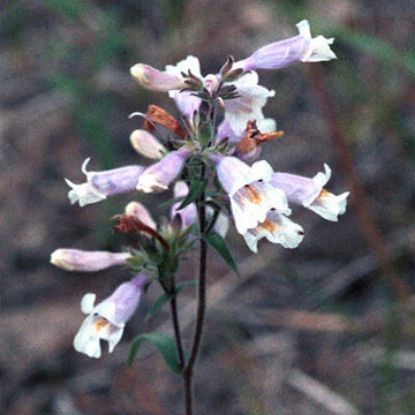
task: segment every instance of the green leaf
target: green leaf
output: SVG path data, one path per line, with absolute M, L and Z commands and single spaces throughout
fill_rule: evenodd
M 228 266 L 234 271 L 239 274 L 237 266 L 231 253 L 224 239 L 217 233 L 211 232 L 203 237 L 208 243 L 210 245 L 220 254 Z
M 170 299 L 179 294 L 179 292 L 188 287 L 196 285 L 196 281 L 189 281 L 177 285 L 176 288 L 176 293 L 173 295 L 164 294 L 159 297 L 154 303 L 147 313 L 146 320 L 150 319 L 150 318 L 158 312 L 164 305 L 170 301 Z
M 129 366 L 131 366 L 138 352 L 140 347 L 144 341 L 150 342 L 154 346 L 156 347 L 161 354 L 170 370 L 171 370 L 175 373 L 179 374 L 181 370 L 180 365 L 177 358 L 176 347 L 174 340 L 170 337 L 164 334 L 160 333 L 147 333 L 145 334 L 139 335 L 134 338 L 130 345 L 128 357 L 128 362 Z
M 189 192 L 182 202 L 178 208 L 179 209 L 181 209 L 190 204 L 198 200 L 204 191 L 207 185 L 207 181 L 195 181 L 191 183 L 190 187 Z

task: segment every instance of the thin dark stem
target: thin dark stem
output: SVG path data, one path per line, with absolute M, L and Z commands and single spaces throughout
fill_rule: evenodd
M 178 316 L 177 308 L 176 293 L 174 288 L 172 296 L 170 300 L 170 307 L 172 319 L 175 338 L 176 345 L 176 349 L 178 354 L 180 369 L 183 370 L 185 362 L 182 342 L 180 326 Z
M 188 361 L 183 371 L 184 386 L 185 392 L 185 401 L 186 415 L 193 415 L 193 399 L 192 380 L 193 370 L 200 348 L 202 337 L 206 306 L 206 285 L 207 263 L 207 246 L 206 241 L 202 238 L 205 232 L 206 222 L 206 211 L 204 203 L 205 197 L 204 192 L 201 196 L 197 205 L 198 211 L 200 234 L 201 235 L 200 242 L 199 280 L 198 283 L 198 301 L 196 323 L 195 331 L 192 345 Z M 204 164 L 201 168 L 201 177 L 203 181 L 205 177 L 205 168 Z

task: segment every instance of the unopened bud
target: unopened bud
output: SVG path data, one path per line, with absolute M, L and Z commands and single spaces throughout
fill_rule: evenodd
M 205 87 L 210 94 L 213 95 L 217 92 L 219 85 L 219 80 L 217 76 L 212 74 L 210 74 L 206 76 L 204 80 Z
M 138 202 L 134 201 L 131 201 L 125 208 L 125 213 L 126 215 L 135 217 L 147 226 L 153 229 L 157 229 L 157 226 L 148 210 L 146 209 L 144 205 Z
M 145 130 L 139 129 L 132 132 L 130 136 L 130 141 L 134 149 L 140 154 L 150 159 L 159 160 L 163 157 L 166 152 L 165 148 L 152 134 Z
M 131 256 L 131 253 L 115 253 L 104 251 L 85 251 L 74 249 L 56 249 L 51 255 L 50 262 L 57 267 L 70 271 L 91 272 L 99 271 L 114 266 L 121 265 L 125 265 Z
M 150 90 L 163 92 L 167 92 L 173 90 L 179 90 L 186 87 L 186 85 L 183 80 L 179 77 L 175 75 L 168 73 L 164 71 L 160 71 L 146 64 L 139 63 L 130 68 L 130 72 L 136 81 L 143 87 Z

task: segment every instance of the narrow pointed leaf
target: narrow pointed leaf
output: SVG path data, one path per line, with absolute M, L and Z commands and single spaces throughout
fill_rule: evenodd
M 198 200 L 206 187 L 207 183 L 206 181 L 195 181 L 191 183 L 190 187 L 189 192 L 182 202 L 178 208 L 179 209 L 181 209 L 194 202 Z
M 211 246 L 218 252 L 229 267 L 234 271 L 239 274 L 235 261 L 225 241 L 218 233 L 211 232 L 204 236 L 204 238 L 208 243 Z
M 129 366 L 131 366 L 138 352 L 141 345 L 146 341 L 150 343 L 158 349 L 170 370 L 171 370 L 175 373 L 180 373 L 180 366 L 177 358 L 176 347 L 174 340 L 170 337 L 164 334 L 160 333 L 148 333 L 139 335 L 134 338 L 130 345 L 128 357 L 128 362 Z

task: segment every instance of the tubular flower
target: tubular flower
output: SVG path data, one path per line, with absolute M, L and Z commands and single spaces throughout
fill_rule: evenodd
M 142 290 L 148 279 L 145 274 L 141 273 L 130 281 L 122 284 L 115 290 L 111 296 L 94 306 L 96 295 L 92 293 L 85 294 L 81 301 L 81 309 L 83 313 L 88 315 L 82 324 L 74 339 L 73 343 L 75 350 L 94 358 L 99 358 L 101 354 L 100 340 L 104 340 L 108 342 L 109 353 L 113 353 L 112 352 L 121 339 L 125 325 L 134 313 L 139 303 Z
M 256 227 L 258 223 L 264 222 L 269 211 L 273 209 L 282 214 L 288 215 L 292 212 L 288 207 L 287 199 L 283 191 L 276 189 L 271 185 L 272 169 L 270 165 L 265 161 L 261 161 L 254 163 L 251 167 L 234 157 L 219 157 L 216 161 L 217 176 L 222 186 L 229 196 L 236 227 L 239 233 L 243 235 L 250 229 Z
M 167 151 L 165 147 L 150 133 L 145 130 L 139 129 L 133 131 L 130 136 L 130 141 L 134 149 L 140 154 L 147 158 L 151 159 L 158 160 L 162 159 L 164 155 Z
M 320 35 L 312 39 L 309 23 L 306 19 L 296 25 L 299 31 L 299 35 L 291 38 L 269 44 L 259 49 L 246 59 L 239 61 L 234 64 L 234 69 L 242 69 L 244 72 L 261 69 L 279 69 L 300 61 L 305 62 L 311 62 L 328 61 L 336 58 L 336 56 L 329 46 L 334 42 L 333 38 L 328 39 Z
M 186 85 L 181 77 L 167 72 L 163 72 L 156 69 L 147 64 L 139 63 L 130 68 L 130 72 L 134 79 L 143 87 L 149 90 L 164 92 L 174 90 L 178 90 L 185 87 Z
M 113 266 L 126 265 L 128 260 L 132 255 L 129 253 L 115 253 L 104 251 L 86 251 L 74 249 L 56 249 L 51 255 L 50 262 L 57 267 L 70 271 L 91 272 L 96 272 Z
M 248 122 L 255 120 L 259 121 L 264 119 L 262 108 L 266 105 L 267 99 L 275 95 L 275 91 L 266 88 L 262 86 L 258 85 L 258 75 L 255 71 L 244 75 L 236 81 L 232 83 L 236 88 L 238 95 L 236 98 L 225 100 L 225 111 L 224 118 L 235 135 L 239 137 L 242 136 Z
M 257 247 L 258 241 L 264 238 L 273 243 L 281 244 L 283 247 L 292 249 L 297 247 L 303 239 L 304 234 L 303 229 L 301 226 L 295 223 L 285 216 L 275 211 L 270 211 L 264 221 L 260 223 L 254 228 L 249 229 L 243 236 L 249 248 L 255 253 L 257 253 Z
M 195 223 L 197 219 L 197 212 L 196 205 L 193 203 L 188 204 L 188 205 L 181 209 L 179 209 L 181 202 L 178 202 L 173 205 L 171 209 L 171 219 L 173 220 L 177 217 L 180 221 L 180 225 L 182 230 L 187 229 Z M 179 181 L 175 183 L 174 192 L 174 197 L 177 198 L 186 197 L 189 191 L 187 184 L 183 181 Z
M 192 121 L 194 114 L 199 108 L 201 104 L 201 99 L 193 95 L 193 93 L 189 91 L 179 91 L 170 91 L 169 95 L 175 102 L 181 113 L 190 121 Z M 175 66 L 171 65 L 166 65 L 166 72 L 172 76 L 183 77 L 183 73 L 186 74 L 190 73 L 198 78 L 202 79 L 200 64 L 198 58 L 190 55 L 185 59 L 178 62 Z
M 91 158 L 87 158 L 82 165 L 82 171 L 88 180 L 84 183 L 80 184 L 76 184 L 65 178 L 66 183 L 72 188 L 68 193 L 71 204 L 78 202 L 81 207 L 90 204 L 96 203 L 105 199 L 110 196 L 134 191 L 139 177 L 145 168 L 138 165 L 133 165 L 100 172 L 91 171 L 87 171 L 86 168 Z
M 329 192 L 324 188 L 331 176 L 331 170 L 327 164 L 324 164 L 325 171 L 317 173 L 313 178 L 309 178 L 301 176 L 285 173 L 274 173 L 271 182 L 274 187 L 284 192 L 290 202 L 301 205 L 313 211 L 325 219 L 334 222 L 338 220 L 338 216 L 345 213 L 349 191 L 337 196 Z
M 160 192 L 168 189 L 169 185 L 178 177 L 182 170 L 187 159 L 191 153 L 187 148 L 181 148 L 180 150 L 174 151 L 166 155 L 163 159 L 147 168 L 139 178 L 136 189 L 145 193 Z

